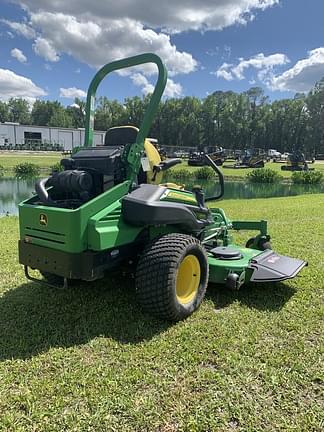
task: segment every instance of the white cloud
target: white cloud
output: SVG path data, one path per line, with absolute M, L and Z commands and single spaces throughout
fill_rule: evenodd
M 139 73 L 135 73 L 131 75 L 131 78 L 133 82 L 136 86 L 141 87 L 141 90 L 144 95 L 151 93 L 154 91 L 154 85 L 152 85 L 144 75 Z M 181 97 L 183 94 L 183 90 L 181 84 L 175 82 L 171 79 L 167 79 L 165 90 L 163 94 L 164 97 L 171 97 L 169 98 L 177 97 Z
M 0 69 L 0 99 L 5 101 L 11 98 L 23 98 L 31 102 L 35 101 L 36 97 L 45 96 L 46 92 L 41 88 L 34 84 L 32 80 L 23 76 L 15 74 L 14 72 L 6 69 Z
M 41 37 L 37 37 L 34 44 L 33 45 L 33 49 L 36 54 L 42 57 L 46 60 L 52 62 L 56 62 L 59 60 L 59 56 L 56 51 L 51 42 L 48 41 L 48 40 Z
M 134 84 L 135 85 L 142 88 L 141 89 L 142 93 L 146 95 L 146 94 L 153 93 L 154 89 L 154 87 L 143 74 L 139 73 L 135 73 L 131 75 L 131 78 Z
M 220 49 L 217 45 L 214 49 L 208 49 L 206 52 L 207 55 L 212 57 L 220 55 L 219 54 Z
M 218 78 L 222 78 L 228 81 L 235 80 L 241 80 L 245 79 L 245 73 L 246 69 L 251 68 L 258 70 L 257 76 L 260 81 L 268 82 L 272 74 L 273 68 L 276 66 L 281 66 L 286 64 L 290 61 L 286 55 L 277 53 L 272 55 L 266 56 L 262 53 L 260 53 L 248 59 L 239 58 L 239 63 L 235 65 L 227 63 L 223 63 L 219 69 L 214 73 Z
M 164 97 L 171 97 L 169 98 L 175 97 L 179 97 L 183 96 L 183 90 L 181 84 L 179 83 L 174 82 L 172 79 L 168 79 L 164 93 Z
M 231 57 L 231 54 L 232 50 L 230 46 L 226 45 L 224 45 L 224 57 L 229 58 Z
M 12 57 L 17 59 L 19 62 L 23 63 L 27 62 L 27 58 L 20 49 L 16 48 L 15 48 L 11 50 L 11 55 Z
M 128 0 L 121 1 L 109 0 L 93 2 L 90 9 L 88 0 L 15 0 L 28 11 L 30 20 L 29 24 L 23 23 L 6 23 L 13 29 L 19 32 L 25 32 L 27 37 L 36 37 L 35 31 L 39 32 L 34 47 L 35 52 L 49 61 L 57 61 L 60 53 L 66 53 L 94 67 L 98 67 L 112 60 L 150 51 L 156 52 L 166 64 L 171 76 L 181 73 L 190 73 L 197 69 L 197 62 L 190 53 L 180 51 L 172 44 L 168 35 L 160 31 L 161 27 L 176 32 L 192 29 L 197 30 L 220 29 L 238 22 L 243 23 L 251 19 L 253 10 L 261 10 L 277 4 L 280 0 L 180 0 L 176 2 L 169 0 L 160 2 L 149 0 L 139 0 L 135 2 Z M 152 73 L 152 69 L 142 68 L 146 75 Z
M 151 28 L 164 28 L 174 32 L 189 30 L 204 30 L 213 29 L 219 30 L 236 23 L 244 24 L 254 18 L 254 11 L 263 10 L 279 3 L 279 0 L 180 0 L 176 1 L 166 0 L 157 2 L 153 0 L 125 0 L 121 1 L 109 0 L 92 2 L 89 9 L 89 0 L 83 0 L 15 0 L 25 5 L 32 11 L 46 11 L 55 13 L 60 12 L 66 14 L 91 19 L 94 23 L 99 19 L 121 20 L 126 17 L 134 21 L 138 21 Z
M 86 92 L 82 90 L 75 87 L 70 87 L 72 88 L 60 88 L 60 97 L 69 98 L 69 99 L 80 98 L 86 97 Z
M 180 73 L 189 73 L 196 69 L 197 63 L 189 53 L 178 51 L 175 46 L 171 44 L 169 35 L 158 33 L 150 29 L 145 29 L 141 23 L 130 20 L 126 18 L 122 20 L 98 19 L 94 22 L 59 13 L 40 12 L 31 14 L 31 21 L 35 27 L 41 31 L 42 35 L 36 41 L 35 51 L 48 60 L 57 61 L 59 53 L 64 52 L 73 56 L 79 60 L 95 67 L 99 67 L 113 60 L 145 52 L 156 52 L 165 62 L 171 76 Z M 156 72 L 156 68 L 144 68 L 147 75 Z
M 218 78 L 222 78 L 228 81 L 230 81 L 234 79 L 234 78 L 230 70 L 229 69 L 233 67 L 233 64 L 225 63 L 221 64 L 223 65 L 216 71 L 216 73 L 213 72 L 212 74 L 215 74 Z
M 169 0 L 160 1 L 148 0 L 125 0 L 121 1 L 109 0 L 92 2 L 90 9 L 88 0 L 11 0 L 20 4 L 28 15 L 28 21 L 17 23 L 6 21 L 11 29 L 34 40 L 33 46 L 35 53 L 50 62 L 58 61 L 61 54 L 67 54 L 91 66 L 97 68 L 110 61 L 146 52 L 154 52 L 160 56 L 168 68 L 169 76 L 173 77 L 179 74 L 188 74 L 198 69 L 198 63 L 190 53 L 179 50 L 171 41 L 169 33 L 191 30 L 220 30 L 236 23 L 245 24 L 254 18 L 254 13 L 278 4 L 280 0 L 180 0 L 176 2 Z M 181 85 L 170 80 L 166 91 L 179 96 L 182 92 Z M 156 73 L 156 68 L 145 66 L 135 70 L 146 76 Z M 130 76 L 134 75 L 134 70 L 126 72 Z M 231 54 L 227 49 L 226 56 Z
M 309 91 L 314 85 L 318 81 L 324 76 L 324 47 L 320 47 L 308 52 L 308 57 L 297 62 L 294 66 L 283 73 L 281 75 L 273 76 L 270 83 L 272 90 L 303 92 Z
M 223 63 L 219 69 L 214 73 L 218 78 L 222 78 L 228 81 L 245 79 L 245 73 L 248 68 L 253 68 L 257 70 L 257 79 L 263 83 L 269 88 L 274 91 L 308 92 L 324 75 L 324 47 L 319 47 L 308 52 L 307 58 L 300 60 L 292 67 L 281 74 L 275 73 L 275 67 L 285 65 L 290 62 L 286 55 L 279 53 L 267 56 L 262 53 L 257 54 L 249 59 L 239 59 L 239 63 L 235 65 L 227 63 Z M 249 83 L 255 85 L 256 81 L 254 77 Z
M 2 19 L 0 22 L 2 22 L 9 26 L 10 28 L 20 35 L 28 39 L 33 39 L 36 35 L 36 33 L 34 29 L 29 25 L 25 23 L 14 22 L 7 20 Z

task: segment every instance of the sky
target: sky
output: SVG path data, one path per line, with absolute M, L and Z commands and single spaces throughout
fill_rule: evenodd
M 218 90 L 241 92 L 255 86 L 262 87 L 271 100 L 294 97 L 296 92 L 308 92 L 324 75 L 324 0 L 176 0 L 96 0 L 0 0 L 0 100 L 5 101 L 12 97 L 23 97 L 32 103 L 37 99 L 58 100 L 65 105 L 73 104 L 75 97 L 84 98 L 93 75 L 103 65 L 115 60 L 146 52 L 153 52 L 159 55 L 167 67 L 169 76 L 164 97 L 194 96 L 202 98 Z M 153 90 L 157 75 L 155 67 L 148 66 L 109 75 L 100 86 L 97 94 L 121 101 L 126 97 L 147 94 Z

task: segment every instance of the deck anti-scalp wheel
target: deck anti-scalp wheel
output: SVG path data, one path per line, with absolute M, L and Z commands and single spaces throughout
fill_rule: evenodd
M 146 247 L 139 260 L 136 272 L 136 289 L 138 301 L 145 311 L 160 318 L 173 321 L 179 321 L 189 316 L 200 306 L 206 291 L 208 280 L 208 265 L 206 253 L 199 240 L 189 235 L 176 233 L 162 236 L 156 239 Z
M 271 241 L 264 239 L 261 238 L 258 242 L 257 245 L 257 249 L 263 251 L 267 250 L 268 249 L 272 249 Z M 246 248 L 254 248 L 255 237 L 251 237 L 246 243 Z

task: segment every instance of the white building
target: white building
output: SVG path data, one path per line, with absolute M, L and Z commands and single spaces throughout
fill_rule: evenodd
M 14 149 L 27 148 L 39 150 L 49 150 L 52 148 L 58 149 L 71 150 L 75 147 L 83 145 L 85 132 L 84 128 L 74 129 L 43 126 L 31 126 L 21 125 L 17 123 L 4 122 L 6 123 L 0 123 L 0 148 L 7 148 Z M 103 145 L 104 143 L 105 131 L 94 131 L 94 145 Z

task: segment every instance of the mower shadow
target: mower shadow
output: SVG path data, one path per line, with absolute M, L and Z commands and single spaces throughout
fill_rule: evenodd
M 33 283 L 25 283 L 14 289 L 10 290 L 0 298 L 0 360 L 17 358 L 25 359 L 46 351 L 53 347 L 68 347 L 84 344 L 96 337 L 102 336 L 115 339 L 122 343 L 138 343 L 151 338 L 167 329 L 171 324 L 154 319 L 150 316 L 142 313 L 135 299 L 134 281 L 121 277 L 111 278 L 93 283 L 82 283 L 64 290 L 53 289 Z
M 147 340 L 166 330 L 172 324 L 157 320 L 146 314 L 142 313 L 135 299 L 134 280 L 119 277 L 111 278 L 93 283 L 83 283 L 65 290 L 55 290 L 32 283 L 25 283 L 14 289 L 10 290 L 0 298 L 0 360 L 11 359 L 25 359 L 46 351 L 53 347 L 68 347 L 85 344 L 97 336 L 112 338 L 122 343 L 131 343 L 135 344 Z M 209 285 L 206 296 L 213 301 L 217 309 L 221 309 L 235 301 L 260 310 L 279 311 L 295 292 L 291 287 L 282 283 L 263 286 L 254 284 L 246 287 L 237 292 L 230 291 L 221 286 Z
M 214 302 L 216 309 L 223 309 L 234 302 L 238 302 L 252 309 L 256 309 L 262 311 L 280 311 L 294 294 L 295 294 L 296 290 L 287 284 L 282 282 L 278 283 L 272 283 L 262 284 L 252 283 L 245 285 L 238 291 L 227 290 L 225 286 L 216 284 L 209 284 L 209 288 L 205 296 Z

